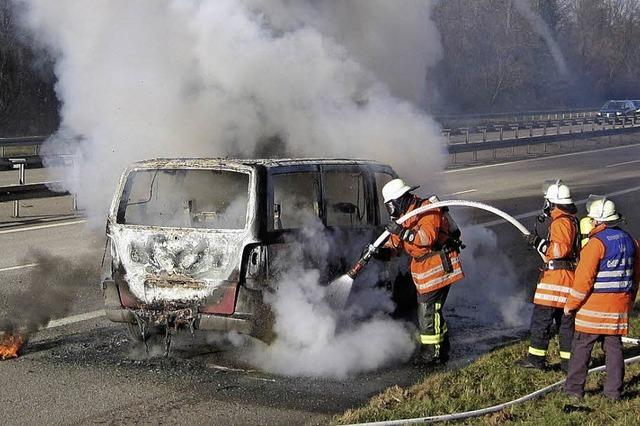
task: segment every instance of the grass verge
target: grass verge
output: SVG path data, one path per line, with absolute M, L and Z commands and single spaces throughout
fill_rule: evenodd
M 350 410 L 333 420 L 337 423 L 342 424 L 431 416 L 478 409 L 495 405 L 512 400 L 551 384 L 566 377 L 560 371 L 557 347 L 553 341 L 550 347 L 550 363 L 555 369 L 547 372 L 518 368 L 514 363 L 526 353 L 528 342 L 521 342 L 484 355 L 473 363 L 458 370 L 438 371 L 425 377 L 423 381 L 407 389 L 395 386 L 374 397 L 363 407 Z M 587 382 L 585 399 L 581 402 L 570 401 L 560 390 L 491 415 L 459 422 L 465 424 L 500 424 L 512 422 L 531 424 L 567 425 L 636 424 L 640 421 L 640 363 L 627 366 L 625 377 L 625 389 L 622 402 L 611 402 L 601 395 L 604 373 L 595 373 L 590 375 Z M 636 312 L 631 321 L 631 336 L 636 337 L 640 334 L 640 320 Z M 604 364 L 604 354 L 597 344 L 593 354 L 594 365 Z M 640 354 L 640 347 L 625 347 L 625 358 Z

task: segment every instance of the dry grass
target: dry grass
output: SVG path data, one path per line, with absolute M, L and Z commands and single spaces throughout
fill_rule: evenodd
M 557 369 L 547 372 L 524 369 L 515 366 L 515 362 L 525 354 L 529 342 L 523 342 L 488 353 L 470 365 L 454 371 L 438 371 L 429 375 L 421 382 L 407 389 L 395 386 L 372 398 L 366 406 L 348 411 L 333 420 L 340 424 L 421 417 L 478 409 L 509 401 L 556 382 L 564 377 L 558 367 L 557 346 L 553 342 L 549 352 L 556 355 L 549 360 Z M 485 424 L 492 425 L 510 423 L 568 425 L 637 424 L 640 413 L 640 363 L 626 367 L 625 390 L 622 402 L 613 403 L 601 396 L 603 373 L 592 374 L 587 383 L 585 401 L 578 404 L 569 400 L 562 392 L 554 392 L 543 397 L 488 416 L 467 420 L 467 424 Z M 640 335 L 640 321 L 636 316 L 632 320 L 631 335 Z M 599 365 L 604 362 L 603 354 L 598 345 L 594 353 L 594 361 Z M 640 348 L 626 348 L 625 357 L 640 354 Z

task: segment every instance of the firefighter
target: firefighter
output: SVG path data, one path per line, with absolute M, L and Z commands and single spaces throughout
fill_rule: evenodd
M 387 183 L 382 190 L 385 205 L 392 220 L 385 228 L 392 234 L 385 246 L 397 252 L 405 251 L 410 257 L 410 270 L 417 292 L 418 306 L 419 350 L 414 360 L 418 364 L 433 364 L 447 361 L 450 344 L 445 321 L 442 310 L 448 294 L 450 285 L 464 277 L 458 255 L 462 244 L 459 239 L 460 233 L 450 217 L 446 209 L 436 209 L 413 217 L 402 224 L 398 224 L 395 220 L 414 209 L 432 203 L 411 194 L 417 187 L 410 187 L 401 179 L 394 179 Z
M 563 371 L 567 371 L 574 329 L 573 316 L 563 316 L 563 309 L 569 289 L 573 283 L 576 264 L 579 251 L 579 234 L 576 216 L 577 210 L 571 196 L 569 187 L 560 180 L 545 181 L 543 211 L 538 220 L 542 222 L 549 218 L 551 219 L 547 238 L 541 238 L 535 233 L 530 234 L 527 238 L 529 244 L 542 255 L 544 262 L 533 300 L 534 305 L 530 326 L 530 343 L 527 356 L 519 361 L 518 365 L 527 368 L 547 369 L 546 357 L 550 339 L 557 329 L 559 336 L 561 367 Z
M 575 333 L 565 390 L 568 394 L 582 399 L 592 349 L 597 340 L 601 342 L 606 356 L 606 379 L 604 385 L 604 395 L 611 400 L 619 400 L 623 386 L 624 366 L 621 336 L 628 333 L 628 320 L 636 295 L 640 278 L 640 260 L 639 243 L 626 232 L 618 227 L 620 216 L 613 201 L 601 196 L 590 196 L 587 205 L 587 212 L 594 228 L 589 234 L 589 240 L 582 251 L 576 272 L 575 281 L 570 291 L 564 310 L 565 315 L 572 315 L 575 311 Z

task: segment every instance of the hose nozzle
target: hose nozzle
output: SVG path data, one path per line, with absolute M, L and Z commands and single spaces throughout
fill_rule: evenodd
M 347 273 L 350 278 L 355 279 L 359 273 L 366 265 L 372 257 L 375 250 L 375 247 L 372 245 L 370 245 L 365 248 L 360 258 L 352 267 Z

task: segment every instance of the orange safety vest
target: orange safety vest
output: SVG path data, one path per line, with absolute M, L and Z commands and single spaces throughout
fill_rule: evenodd
M 574 281 L 575 272 L 571 269 L 567 269 L 566 266 L 557 267 L 553 265 L 564 263 L 572 263 L 577 261 L 578 253 L 577 239 L 578 231 L 575 217 L 555 207 L 551 212 L 551 221 L 548 238 L 549 246 L 545 254 L 547 260 L 540 276 L 534 296 L 534 304 L 559 308 L 563 308 L 566 302 L 569 291 Z
M 575 330 L 579 332 L 601 335 L 628 335 L 628 317 L 635 299 L 640 279 L 640 244 L 634 240 L 636 254 L 633 263 L 633 284 L 630 291 L 620 292 L 594 292 L 594 284 L 598 276 L 601 261 L 606 257 L 606 246 L 597 238 L 590 238 L 607 228 L 606 224 L 601 224 L 590 232 L 588 242 L 581 252 L 574 283 L 570 291 L 566 306 L 573 311 L 577 309 L 575 323 Z
M 442 249 L 449 238 L 449 222 L 442 214 L 441 209 L 435 209 L 413 217 L 404 222 L 402 226 L 413 230 L 416 234 L 414 241 L 410 243 L 402 240 L 396 235 L 391 235 L 387 245 L 395 249 L 403 249 L 411 258 L 410 269 L 414 283 L 419 294 L 429 293 L 449 285 L 465 277 L 461 267 L 458 252 Z M 419 207 L 431 204 L 428 200 L 422 200 L 415 196 L 407 212 L 407 213 Z M 443 260 L 443 255 L 452 268 L 451 272 L 446 272 Z

